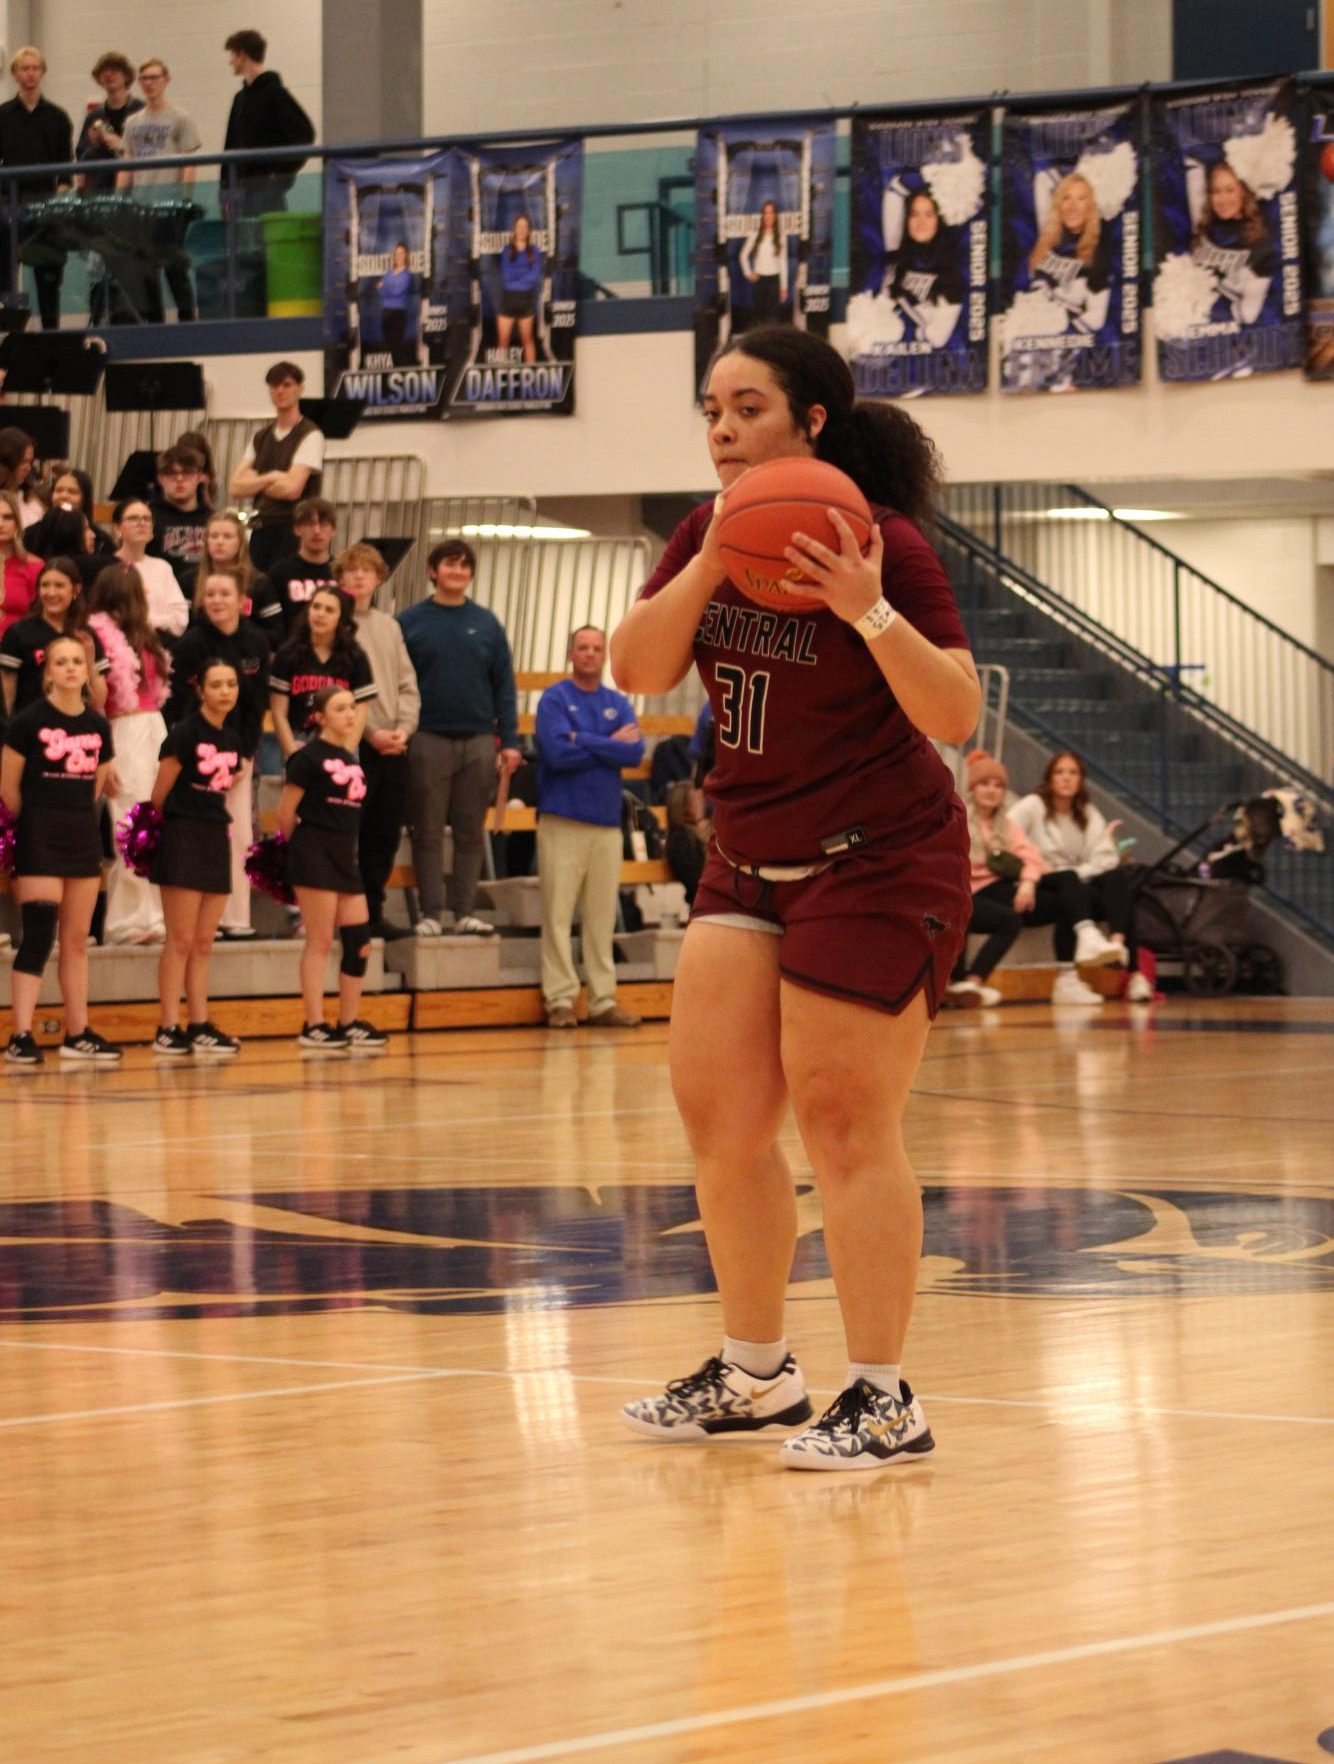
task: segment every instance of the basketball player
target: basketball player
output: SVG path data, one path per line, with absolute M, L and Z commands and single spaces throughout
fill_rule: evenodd
M 844 1389 L 824 1416 L 782 1442 L 781 1461 L 794 1469 L 865 1470 L 919 1458 L 934 1445 L 924 1414 L 899 1372 L 921 1247 L 922 1202 L 900 1135 L 903 1106 L 969 918 L 968 844 L 961 804 L 928 736 L 959 744 L 975 727 L 979 683 L 945 571 L 922 533 L 938 476 L 934 447 L 900 407 L 856 405 L 849 367 L 826 342 L 789 327 L 758 327 L 732 342 L 713 365 L 704 400 L 709 448 L 724 494 L 686 518 L 611 644 L 615 679 L 630 694 L 670 691 L 696 661 L 714 707 L 718 757 L 705 787 L 715 807 L 715 835 L 676 974 L 671 1039 L 672 1082 L 696 1160 L 699 1205 L 722 1303 L 725 1343 L 698 1371 L 622 1411 L 631 1429 L 664 1442 L 804 1422 L 812 1415 L 803 1377 L 786 1341 L 783 1312 L 798 1227 L 792 1175 L 778 1143 L 789 1100 L 822 1192 L 825 1244 L 840 1303 L 850 1360 Z M 837 551 L 798 534 L 786 554 L 826 606 L 814 612 L 761 614 L 725 579 L 718 529 L 728 490 L 754 464 L 815 456 L 847 471 L 871 502 L 877 526 L 864 559 L 841 516 Z

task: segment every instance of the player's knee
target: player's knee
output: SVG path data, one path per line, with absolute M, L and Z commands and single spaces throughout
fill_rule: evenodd
M 14 971 L 31 975 L 41 975 L 55 942 L 59 913 L 58 903 L 48 900 L 25 901 L 20 909 L 21 941 L 14 959 Z
M 370 941 L 370 931 L 369 920 L 353 925 L 346 925 L 340 928 L 339 934 L 342 947 L 342 956 L 340 972 L 351 977 L 363 978 L 366 972 Z

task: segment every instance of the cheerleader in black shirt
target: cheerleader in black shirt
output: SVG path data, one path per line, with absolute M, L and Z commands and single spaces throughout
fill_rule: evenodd
M 6 734 L 0 773 L 0 800 L 18 820 L 14 891 L 20 907 L 22 932 L 12 974 L 13 1031 L 4 1056 L 13 1065 L 36 1066 L 44 1060 L 31 1031 L 42 975 L 58 932 L 60 943 L 58 971 L 67 1031 L 60 1050 L 62 1059 L 99 1064 L 119 1062 L 123 1054 L 87 1024 L 87 940 L 99 889 L 102 857 L 96 808 L 111 769 L 112 741 L 109 722 L 83 702 L 89 674 L 86 650 L 79 638 L 59 634 L 47 646 L 43 667 L 44 697 L 16 714 Z
M 306 935 L 300 967 L 305 1023 L 299 1038 L 301 1047 L 330 1050 L 383 1048 L 388 1038 L 356 1014 L 361 999 L 371 931 L 357 856 L 357 834 L 366 785 L 357 750 L 364 713 L 349 690 L 331 686 L 315 693 L 311 714 L 317 729 L 312 740 L 289 757 L 278 813 L 279 829 L 290 842 L 287 857 L 288 878 L 296 894 Z M 324 976 L 335 929 L 341 941 L 338 1024 L 331 1027 L 323 1019 Z
M 166 931 L 158 972 L 162 1022 L 153 1041 L 153 1052 L 169 1056 L 227 1056 L 236 1053 L 240 1043 L 217 1028 L 209 1019 L 208 972 L 214 937 L 231 889 L 230 816 L 225 802 L 242 766 L 241 737 L 234 716 L 240 690 L 235 663 L 218 659 L 200 668 L 197 680 L 198 708 L 173 726 L 163 744 L 151 801 L 164 812 L 164 826 L 151 880 L 160 887 Z M 187 1001 L 187 1029 L 178 1027 L 182 989 Z
M 44 565 L 38 584 L 38 608 L 8 628 L 0 642 L 0 682 L 7 716 L 42 698 L 42 671 L 46 651 L 56 635 L 76 637 L 84 646 L 90 669 L 87 696 L 88 707 L 101 713 L 107 699 L 109 663 L 97 635 L 88 629 L 81 596 L 82 578 L 75 560 L 56 556 Z
M 314 732 L 313 712 L 316 695 L 327 687 L 338 686 L 350 691 L 355 701 L 355 734 L 350 745 L 356 748 L 364 731 L 368 705 L 377 696 L 369 660 L 355 638 L 354 604 L 335 587 L 317 589 L 295 619 L 292 638 L 280 647 L 273 659 L 269 680 L 269 703 L 275 731 L 285 760 Z

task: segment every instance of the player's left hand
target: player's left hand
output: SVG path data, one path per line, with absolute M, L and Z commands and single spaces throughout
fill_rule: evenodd
M 793 533 L 792 544 L 785 549 L 785 556 L 803 572 L 798 587 L 819 593 L 838 617 L 851 624 L 864 615 L 882 598 L 881 572 L 883 543 L 878 525 L 873 525 L 867 552 L 863 557 L 851 527 L 837 509 L 831 508 L 826 511 L 841 544 L 838 552 L 801 532 Z
M 518 749 L 502 748 L 497 755 L 497 773 L 511 775 L 516 771 L 522 762 L 522 754 Z

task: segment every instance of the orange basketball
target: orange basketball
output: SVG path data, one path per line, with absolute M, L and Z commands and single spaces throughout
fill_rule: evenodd
M 852 479 L 831 464 L 808 458 L 780 458 L 750 468 L 725 495 L 718 535 L 729 579 L 748 598 L 762 605 L 794 612 L 823 608 L 825 602 L 801 590 L 802 572 L 784 556 L 793 534 L 799 531 L 837 551 L 841 541 L 826 511 L 835 507 L 851 527 L 864 555 L 870 540 L 872 521 L 868 502 Z

